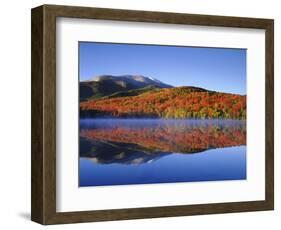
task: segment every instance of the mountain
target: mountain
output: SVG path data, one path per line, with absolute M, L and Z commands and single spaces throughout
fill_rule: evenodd
M 83 102 L 80 102 L 80 117 L 129 117 L 162 118 L 170 118 L 177 119 L 194 118 L 207 119 L 211 118 L 230 119 L 246 119 L 246 96 L 244 95 L 233 94 L 211 91 L 201 88 L 184 86 L 186 87 L 160 88 L 156 88 L 134 95 L 94 99 Z
M 151 89 L 160 88 L 170 88 L 174 86 L 166 84 L 156 79 L 150 77 L 146 77 L 141 75 L 124 75 L 118 76 L 106 75 L 102 75 L 94 78 L 90 80 L 80 82 L 79 88 L 80 92 L 80 101 L 84 101 L 92 99 L 96 99 L 111 95 L 115 93 L 121 93 L 132 95 L 136 95 L 143 91 L 146 91 Z M 137 90 L 136 92 L 133 90 Z

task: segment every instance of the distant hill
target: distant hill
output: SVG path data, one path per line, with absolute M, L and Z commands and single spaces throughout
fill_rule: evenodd
M 241 95 L 224 93 L 206 90 L 206 89 L 191 86 L 179 87 L 173 87 L 166 85 L 168 87 L 160 87 L 164 83 L 158 84 L 160 85 L 151 88 L 139 90 L 139 92 L 133 91 L 130 93 L 124 93 L 116 92 L 106 97 L 93 99 L 80 103 L 80 117 L 136 117 L 159 118 L 173 118 L 177 119 L 192 118 L 200 118 L 206 119 L 210 118 L 231 119 L 246 119 L 246 96 Z
M 151 91 L 149 92 L 160 90 L 161 88 L 154 86 L 149 85 L 149 86 L 137 89 L 133 89 L 125 91 L 119 91 L 115 93 L 108 95 L 110 96 L 105 96 L 103 97 L 104 99 L 107 98 L 124 97 L 129 96 L 136 96 L 146 92 Z
M 79 89 L 80 87 L 80 101 L 83 101 L 105 97 L 114 94 L 132 95 L 136 95 L 143 91 L 146 91 L 151 89 L 160 88 L 171 88 L 172 86 L 164 83 L 156 79 L 150 77 L 146 77 L 141 75 L 125 75 L 119 76 L 105 75 L 101 75 L 103 76 L 98 76 L 90 80 L 80 82 Z M 139 91 L 133 91 L 137 89 Z M 117 97 L 114 95 L 111 97 Z

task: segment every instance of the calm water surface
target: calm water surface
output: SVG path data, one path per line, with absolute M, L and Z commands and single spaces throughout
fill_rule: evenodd
M 79 163 L 80 167 L 79 178 L 79 186 L 86 186 L 117 185 L 132 184 L 209 181 L 224 180 L 239 180 L 246 179 L 246 122 L 233 120 L 176 120 L 154 119 L 80 119 L 80 156 Z

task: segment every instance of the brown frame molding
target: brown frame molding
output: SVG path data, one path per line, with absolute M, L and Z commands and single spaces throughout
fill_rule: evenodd
M 274 210 L 274 73 L 274 21 L 269 19 L 248 18 L 202 15 L 156 12 L 138 11 L 97 8 L 49 5 L 45 5 L 32 9 L 32 122 L 32 175 L 31 220 L 43 224 L 56 224 L 82 222 L 150 218 L 192 215 L 267 210 Z M 231 27 L 264 29 L 266 33 L 266 87 L 266 191 L 266 199 L 262 201 L 224 203 L 174 206 L 140 208 L 94 211 L 64 212 L 56 213 L 56 21 L 56 17 L 65 17 L 112 20 L 133 21 L 140 22 L 163 23 Z

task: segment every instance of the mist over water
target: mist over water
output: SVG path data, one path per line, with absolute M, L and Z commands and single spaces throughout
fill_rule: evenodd
M 80 154 L 79 186 L 86 186 L 117 185 L 134 184 L 208 181 L 227 180 L 237 180 L 246 179 L 246 122 L 239 120 L 189 120 L 147 119 L 80 119 L 80 143 L 79 156 Z

